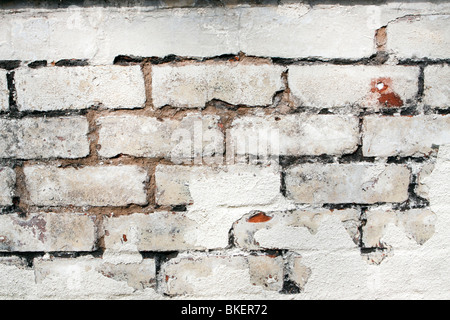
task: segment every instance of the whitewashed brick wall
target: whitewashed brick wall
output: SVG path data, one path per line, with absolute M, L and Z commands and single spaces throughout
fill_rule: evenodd
M 183 299 L 187 298 L 264 299 L 449 299 L 450 245 L 450 66 L 450 4 L 443 2 L 378 2 L 359 4 L 312 1 L 270 1 L 258 5 L 253 1 L 222 1 L 220 7 L 173 0 L 153 6 L 103 6 L 25 5 L 26 0 L 0 4 L 0 298 L 25 299 Z

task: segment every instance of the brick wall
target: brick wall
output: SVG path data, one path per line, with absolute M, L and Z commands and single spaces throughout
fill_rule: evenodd
M 450 4 L 438 1 L 360 4 L 307 1 L 270 2 L 237 1 L 205 2 L 167 1 L 154 5 L 142 2 L 102 6 L 94 1 L 90 5 L 66 6 L 19 1 L 0 6 L 0 299 L 28 299 L 67 298 L 84 299 L 163 299 L 206 298 L 271 299 L 444 299 L 450 298 L 450 255 L 449 184 L 450 164 Z

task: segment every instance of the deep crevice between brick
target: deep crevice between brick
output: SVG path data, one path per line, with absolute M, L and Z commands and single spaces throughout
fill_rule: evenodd
M 21 61 L 19 60 L 0 60 L 0 69 L 4 69 L 10 71 L 14 70 L 15 69 L 20 67 L 21 63 Z
M 47 65 L 47 60 L 36 60 L 38 61 L 34 61 L 28 64 L 28 67 L 33 69 L 37 69 L 42 67 L 46 67 Z
M 69 67 L 88 66 L 89 64 L 89 63 L 87 59 L 63 59 L 54 63 L 54 66 L 61 67 Z
M 155 263 L 155 277 L 156 281 L 155 286 L 155 291 L 157 292 L 161 291 L 162 286 L 163 286 L 161 282 L 164 281 L 162 271 L 162 266 L 170 260 L 175 258 L 177 257 L 179 253 L 178 251 L 156 252 L 144 252 L 142 251 L 140 252 L 144 259 L 150 258 L 154 259 Z
M 293 65 L 305 65 L 318 64 L 341 65 L 379 65 L 384 63 L 387 61 L 388 57 L 387 53 L 383 52 L 377 52 L 370 56 L 358 59 L 334 58 L 313 57 L 297 58 L 267 57 L 275 64 L 286 66 Z

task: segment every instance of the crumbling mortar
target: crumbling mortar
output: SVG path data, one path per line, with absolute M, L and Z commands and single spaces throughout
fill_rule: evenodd
M 4 69 L 10 71 L 14 70 L 15 69 L 20 67 L 21 65 L 21 61 L 19 60 L 0 60 L 0 69 Z
M 52 62 L 51 64 L 52 66 L 61 67 L 71 67 L 88 66 L 89 64 L 88 60 L 86 59 L 63 59 L 56 62 Z
M 380 51 L 368 57 L 357 59 L 331 58 L 316 57 L 298 58 L 289 58 L 271 57 L 267 57 L 272 60 L 272 64 L 285 66 L 296 65 L 323 65 L 321 64 L 330 65 L 377 65 L 385 63 L 387 60 L 387 53 Z
M 444 64 L 450 65 L 450 59 L 432 59 L 424 57 L 425 58 L 411 59 L 411 58 L 399 60 L 397 65 L 414 66 L 423 66 L 425 67 L 429 65 L 433 65 Z
M 32 62 L 31 62 L 27 65 L 29 68 L 36 69 L 43 67 L 46 67 L 47 65 L 47 60 L 37 60 Z
M 287 250 L 280 250 L 281 255 L 283 259 L 283 284 L 282 289 L 278 292 L 281 294 L 297 294 L 301 293 L 302 289 L 302 288 L 291 279 L 289 275 L 291 274 L 289 256 L 290 252 Z

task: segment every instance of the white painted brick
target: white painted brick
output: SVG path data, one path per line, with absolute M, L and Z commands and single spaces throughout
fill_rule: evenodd
M 359 140 L 359 122 L 358 118 L 352 116 L 330 115 L 319 115 L 295 114 L 294 115 L 257 117 L 248 116 L 235 119 L 229 132 L 234 146 L 233 154 L 240 155 L 293 155 L 297 156 L 306 155 L 319 155 L 323 154 L 336 155 L 340 155 L 346 153 L 351 153 L 356 150 Z
M 0 167 L 0 205 L 4 206 L 11 205 L 12 205 L 12 199 L 14 192 L 14 188 L 16 180 L 16 175 L 14 171 L 10 168 L 6 167 Z
M 423 102 L 428 106 L 441 108 L 450 107 L 450 66 L 446 65 L 429 65 L 424 70 L 424 93 Z
M 2 134 L 0 137 L 0 158 L 15 158 L 24 159 L 47 158 L 80 158 L 89 155 L 89 143 L 87 138 L 88 130 L 88 123 L 85 117 L 65 117 L 63 118 L 35 118 L 11 119 L 0 119 L 0 130 Z
M 0 70 L 0 111 L 4 111 L 8 110 L 9 106 L 9 91 L 7 85 L 7 72 L 3 70 Z
M 100 11 L 88 10 L 90 14 L 81 10 L 63 10 L 56 12 L 41 10 L 37 12 L 33 10 L 29 10 L 15 14 L 5 11 L 1 12 L 0 44 L 0 55 L 2 59 L 11 60 L 15 59 L 32 61 L 39 60 L 44 60 L 55 61 L 72 58 L 77 59 L 89 59 L 95 56 L 101 48 L 96 28 L 93 24 L 97 24 Z
M 110 300 L 131 297 L 138 299 L 161 299 L 161 295 L 156 294 L 154 287 L 156 280 L 156 271 L 154 259 L 145 259 L 138 263 L 133 263 L 113 265 L 103 261 L 103 259 L 90 256 L 82 256 L 74 258 L 57 258 L 47 255 L 33 260 L 33 267 L 29 267 L 25 259 L 19 259 L 11 257 L 0 257 L 0 280 L 2 284 L 0 288 L 0 298 L 5 299 L 29 299 L 33 300 L 52 299 L 69 299 L 82 300 L 91 299 Z
M 41 252 L 74 251 L 92 251 L 96 249 L 96 230 L 94 218 L 83 214 L 73 213 L 33 213 L 25 217 L 21 217 L 16 214 L 0 215 L 0 251 L 7 252 L 32 252 L 37 251 Z
M 181 166 L 157 165 L 155 173 L 156 195 L 156 202 L 160 205 L 182 205 L 191 204 L 193 200 L 189 190 L 189 183 L 195 169 L 190 167 Z
M 186 217 L 195 222 L 196 231 L 185 234 L 191 244 L 210 249 L 226 248 L 229 244 L 229 233 L 234 222 L 238 220 L 245 214 L 254 209 L 267 210 L 291 210 L 294 204 L 286 200 L 281 193 L 281 174 L 278 165 L 266 165 L 262 166 L 238 164 L 219 167 L 198 166 L 190 167 L 157 165 L 155 182 L 156 188 L 156 203 L 162 205 L 187 205 Z
M 236 164 L 236 165 L 223 166 L 210 170 L 203 170 L 195 172 L 191 177 L 189 187 L 194 204 L 201 204 L 204 206 L 235 207 L 244 206 L 255 206 L 268 205 L 274 203 L 280 196 L 281 175 L 278 167 L 245 165 Z
M 428 241 L 435 234 L 435 225 L 437 218 L 436 214 L 428 209 L 413 209 L 405 211 L 400 211 L 377 209 L 373 209 L 363 213 L 367 222 L 362 226 L 362 242 L 364 247 L 369 248 L 387 248 L 392 246 L 395 249 L 407 249 L 411 242 L 422 245 Z
M 153 7 L 123 8 L 100 7 L 80 8 L 73 7 L 57 10 L 31 10 L 15 11 L 13 15 L 7 10 L 0 13 L 0 60 L 43 60 L 56 61 L 69 58 L 86 59 L 95 64 L 111 64 L 116 56 L 125 54 L 146 57 L 156 56 L 163 57 L 171 54 L 190 57 L 208 57 L 226 54 L 236 54 L 241 51 L 252 55 L 291 58 L 311 57 L 357 59 L 375 54 L 374 38 L 375 30 L 389 23 L 390 28 L 394 23 L 390 22 L 402 16 L 425 14 L 441 14 L 449 10 L 445 3 L 403 3 L 401 7 L 393 3 L 375 6 L 363 5 L 348 6 L 291 4 L 286 5 L 250 7 L 240 6 L 229 8 L 185 8 L 157 10 Z M 406 34 L 413 39 L 433 39 L 428 34 L 412 24 L 415 30 Z M 401 37 L 406 32 L 399 32 L 398 37 L 407 46 L 410 41 Z M 434 53 L 434 48 L 418 50 Z M 437 29 L 446 30 L 444 21 Z M 326 24 L 314 22 L 327 20 Z M 392 39 L 393 44 L 399 41 Z
M 185 212 L 154 212 L 156 213 L 144 214 L 136 213 L 117 217 L 105 218 L 104 223 L 105 235 L 104 240 L 106 249 L 117 251 L 181 251 L 193 249 L 202 249 L 189 242 L 187 235 L 196 231 L 197 224 L 185 216 Z
M 429 199 L 430 194 L 429 191 L 430 191 L 428 185 L 427 186 L 426 181 L 430 176 L 433 172 L 435 167 L 435 160 L 434 162 L 433 160 L 429 162 L 424 164 L 418 171 L 417 176 L 417 185 L 415 191 L 416 194 L 420 197 L 427 199 Z
M 152 66 L 152 91 L 153 103 L 155 107 L 161 107 L 167 105 L 192 108 L 205 106 L 206 102 L 215 99 L 221 100 L 234 105 L 262 106 L 271 104 L 274 94 L 283 88 L 281 75 L 284 69 L 283 67 L 266 64 L 260 64 L 254 65 L 235 62 L 226 62 L 222 63 L 214 63 L 170 64 Z
M 359 213 L 356 209 L 336 210 L 332 211 L 324 209 L 312 209 L 296 210 L 292 212 L 267 212 L 255 211 L 245 216 L 234 224 L 233 232 L 235 243 L 240 247 L 250 250 L 273 249 L 306 250 L 331 250 L 352 249 L 356 248 L 359 243 Z
M 119 166 L 115 166 L 72 168 L 60 168 L 49 166 L 36 165 L 38 166 L 28 166 L 23 169 L 26 177 L 26 183 L 30 196 L 31 203 L 35 205 L 52 206 L 64 205 L 87 206 L 122 206 L 130 204 L 138 204 L 143 205 L 147 203 L 145 188 L 145 183 L 147 179 L 147 175 L 146 171 L 139 167 L 130 165 Z
M 374 108 L 387 107 L 397 107 L 410 104 L 416 97 L 418 89 L 419 68 L 414 66 L 388 66 L 336 65 L 326 64 L 324 65 L 295 65 L 289 67 L 288 82 L 293 97 L 297 105 L 309 107 L 324 108 L 342 107 L 349 105 L 355 105 Z
M 394 156 L 420 156 L 429 155 L 433 150 L 433 145 L 450 144 L 450 116 L 432 115 L 421 115 L 410 117 L 384 117 L 370 116 L 364 118 L 363 129 L 363 154 L 366 156 L 377 156 L 381 157 Z
M 214 167 L 198 166 L 191 167 L 187 166 L 158 165 L 156 169 L 156 200 L 158 204 L 163 205 L 196 204 L 196 202 L 200 203 L 206 206 L 225 206 L 232 207 L 271 204 L 280 194 L 280 174 L 272 168 L 238 164 L 234 165 Z
M 57 298 L 62 296 L 73 299 L 92 298 L 109 299 L 134 294 L 138 296 L 141 294 L 150 294 L 147 298 L 154 297 L 154 287 L 156 275 L 155 261 L 152 259 L 144 259 L 140 263 L 122 264 L 115 265 L 105 262 L 100 258 L 95 258 L 91 256 L 82 256 L 77 258 L 38 258 L 34 259 L 35 284 L 33 289 L 42 297 Z
M 288 255 L 287 259 L 289 266 L 287 274 L 290 280 L 294 282 L 300 289 L 304 289 L 305 286 L 311 275 L 312 271 L 310 268 L 303 264 L 302 257 L 296 253 Z
M 223 155 L 223 135 L 218 124 L 219 116 L 202 116 L 198 114 L 191 114 L 180 120 L 165 119 L 161 120 L 152 117 L 134 116 L 111 116 L 99 118 L 97 122 L 100 126 L 98 143 L 102 146 L 98 155 L 105 157 L 113 157 L 120 154 L 124 154 L 142 157 L 162 157 L 170 159 L 175 163 L 191 162 L 196 157 L 207 157 L 216 154 Z
M 77 67 L 48 67 L 35 69 L 27 68 L 18 69 L 15 73 L 15 81 L 17 93 L 17 102 L 19 110 L 23 111 L 30 110 L 42 111 L 76 109 L 84 109 L 93 106 L 99 106 L 110 109 L 122 108 L 127 109 L 142 108 L 146 100 L 143 74 L 139 66 L 81 66 Z
M 165 293 L 171 296 L 182 295 L 191 295 L 207 297 L 232 295 L 241 294 L 246 295 L 264 292 L 264 290 L 275 291 L 281 290 L 283 282 L 283 261 L 281 257 L 270 257 L 262 255 L 252 256 L 228 255 L 210 255 L 202 254 L 200 255 L 189 255 L 175 258 L 164 264 L 161 271 L 164 278 L 163 286 Z
M 240 20 L 241 31 L 240 35 L 241 51 L 251 55 L 290 58 L 318 57 L 327 58 L 357 59 L 371 56 L 375 51 L 373 39 L 377 25 L 373 23 L 373 10 L 364 6 L 352 6 L 318 5 L 313 7 L 303 4 L 293 4 L 284 6 L 273 6 L 246 8 L 242 9 L 242 14 Z
M 195 9 L 185 8 L 158 11 L 141 8 L 128 10 L 125 18 L 123 8 L 119 11 L 113 12 L 108 11 L 102 14 L 109 16 L 103 28 L 109 39 L 104 48 L 99 48 L 111 62 L 114 57 L 120 54 L 128 54 L 147 57 L 152 56 L 164 57 L 171 54 L 182 56 L 207 57 L 225 54 L 237 54 L 239 50 L 239 11 L 220 8 L 199 8 Z M 103 58 L 98 54 L 96 58 Z
M 305 164 L 299 165 L 289 168 L 286 172 L 286 189 L 287 197 L 298 203 L 312 203 L 316 204 L 327 203 L 363 203 L 392 202 L 404 202 L 408 197 L 408 187 L 410 179 L 410 172 L 404 165 L 368 164 L 361 164 Z
M 450 53 L 449 49 L 450 43 L 450 35 L 448 31 L 450 23 L 450 15 L 445 14 L 439 15 L 424 15 L 408 16 L 389 23 L 387 27 L 387 51 L 392 52 L 398 59 L 419 59 L 423 58 L 434 59 L 446 59 L 450 57 Z

